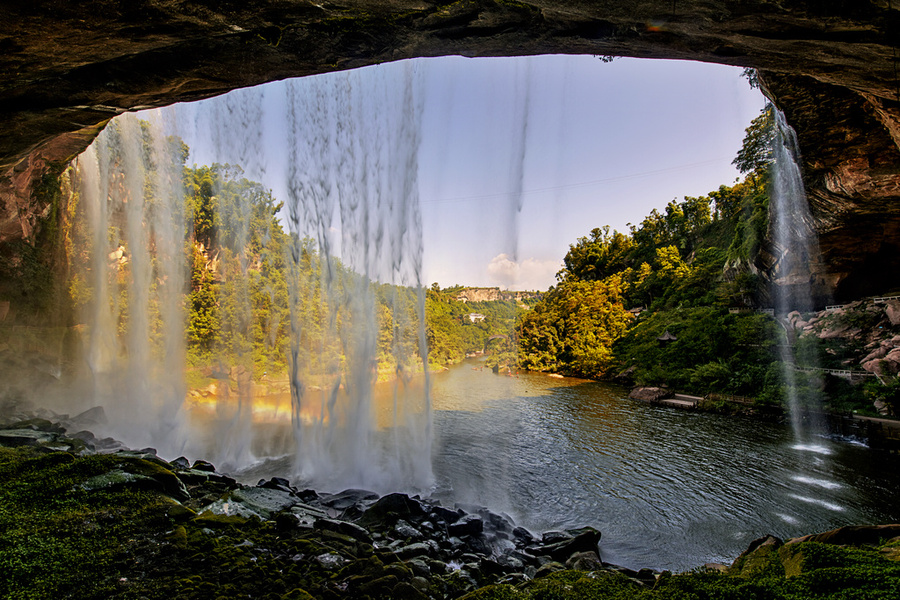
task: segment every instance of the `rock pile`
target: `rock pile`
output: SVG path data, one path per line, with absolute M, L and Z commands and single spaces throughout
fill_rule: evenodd
M 17 415 L 26 419 L 0 421 L 0 446 L 29 446 L 45 452 L 63 451 L 80 457 L 104 453 L 117 459 L 110 470 L 83 480 L 78 489 L 88 491 L 128 488 L 156 491 L 172 500 L 168 515 L 198 535 L 220 536 L 221 528 L 267 523 L 289 544 L 278 550 L 249 536 L 241 542 L 243 551 L 259 559 L 275 559 L 303 567 L 307 575 L 304 588 L 320 598 L 335 594 L 341 597 L 452 598 L 487 585 L 519 583 L 567 569 L 586 571 L 612 571 L 638 585 L 656 582 L 656 573 L 646 569 L 637 572 L 603 563 L 599 551 L 600 532 L 590 527 L 546 532 L 539 536 L 515 524 L 509 516 L 476 506 L 460 505 L 445 508 L 438 500 L 398 493 L 381 496 L 366 490 L 350 489 L 332 494 L 294 487 L 286 478 L 261 479 L 256 486 L 243 485 L 205 461 L 178 458 L 169 462 L 158 457 L 154 449 L 130 450 L 113 440 L 99 439 L 85 429 L 69 435 L 66 428 L 91 419 L 102 421 L 102 410 L 93 410 L 73 418 L 62 415 L 55 421 L 30 414 Z

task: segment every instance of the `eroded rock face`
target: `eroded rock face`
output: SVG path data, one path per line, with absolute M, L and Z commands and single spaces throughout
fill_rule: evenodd
M 259 83 L 413 57 L 455 54 L 482 56 L 570 53 L 699 60 L 759 68 L 766 87 L 798 131 L 811 201 L 829 277 L 838 299 L 867 293 L 900 279 L 900 154 L 900 86 L 894 58 L 900 35 L 900 7 L 883 0 L 844 2 L 793 0 L 720 0 L 661 2 L 629 0 L 566 0 L 433 2 L 426 0 L 342 0 L 336 3 L 272 0 L 204 3 L 169 0 L 137 0 L 126 3 L 5 2 L 0 11 L 0 242 L 31 237 L 46 207 L 31 197 L 35 180 L 82 149 L 105 121 L 121 111 L 203 98 Z

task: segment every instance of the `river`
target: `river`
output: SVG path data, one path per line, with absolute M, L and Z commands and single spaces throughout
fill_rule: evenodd
M 448 507 L 456 503 L 484 506 L 535 532 L 592 525 L 604 534 L 600 546 L 603 561 L 633 568 L 667 569 L 680 572 L 711 562 L 730 563 L 755 539 L 767 534 L 786 538 L 829 530 L 844 525 L 900 522 L 900 458 L 852 440 L 821 438 L 813 445 L 797 446 L 789 426 L 741 417 L 731 417 L 650 405 L 628 399 L 626 389 L 609 383 L 525 373 L 515 377 L 494 374 L 477 360 L 469 360 L 431 377 L 435 437 L 432 462 L 436 482 L 431 494 Z M 277 456 L 290 446 L 290 428 L 283 420 L 257 429 L 254 443 L 256 456 Z M 262 461 L 235 476 L 251 485 L 261 478 L 290 473 L 291 456 Z M 382 389 L 379 414 L 392 406 L 388 384 Z
M 812 447 L 796 447 L 789 427 L 740 417 L 729 417 L 648 405 L 628 399 L 626 389 L 607 383 L 524 374 L 514 378 L 474 369 L 479 363 L 468 361 L 433 377 L 432 391 L 436 437 L 433 464 L 438 486 L 433 495 L 451 502 L 478 504 L 509 514 L 517 523 L 536 531 L 592 525 L 602 531 L 602 560 L 634 568 L 645 567 L 683 571 L 711 562 L 729 563 L 756 538 L 769 533 L 786 538 L 852 524 L 900 522 L 900 458 L 871 450 L 856 441 L 822 438 Z

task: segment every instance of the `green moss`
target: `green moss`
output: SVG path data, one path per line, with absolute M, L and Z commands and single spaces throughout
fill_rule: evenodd
M 194 523 L 201 527 L 206 527 L 212 529 L 227 529 L 238 528 L 247 523 L 248 519 L 234 515 L 223 515 L 205 511 L 194 519 Z
M 486 586 L 463 596 L 460 600 L 518 600 L 526 597 L 522 592 L 512 585 L 504 584 Z
M 54 598 L 144 598 L 155 600 L 253 597 L 274 600 L 307 600 L 311 598 L 419 598 L 423 588 L 406 565 L 389 552 L 383 561 L 378 555 L 354 560 L 352 553 L 318 531 L 279 528 L 275 523 L 207 513 L 197 516 L 156 489 L 142 489 L 134 480 L 87 490 L 85 483 L 115 474 L 149 477 L 167 469 L 137 458 L 112 455 L 78 456 L 29 448 L 0 449 L 0 597 L 13 599 Z M 900 596 L 900 564 L 894 560 L 900 541 L 877 547 L 851 548 L 811 542 L 753 550 L 738 567 L 739 576 L 701 571 L 677 575 L 664 575 L 650 588 L 615 572 L 561 571 L 520 585 L 496 584 L 471 592 L 471 581 L 459 573 L 430 580 L 430 596 L 476 600 L 723 600 L 893 599 Z M 314 558 L 328 552 L 339 554 L 347 562 L 341 571 L 327 570 Z
M 296 588 L 285 594 L 281 596 L 281 600 L 316 600 L 313 596 L 304 590 L 299 588 Z

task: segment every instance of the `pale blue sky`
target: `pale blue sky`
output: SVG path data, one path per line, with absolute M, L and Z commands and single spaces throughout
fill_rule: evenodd
M 415 139 L 423 241 L 422 281 L 426 283 L 496 286 L 513 289 L 545 289 L 551 285 L 570 243 L 602 224 L 624 231 L 627 223 L 637 223 L 653 208 L 662 208 L 672 199 L 705 194 L 735 180 L 739 175 L 730 163 L 739 148 L 745 129 L 763 106 L 765 99 L 740 76 L 740 69 L 694 62 L 617 59 L 608 64 L 593 56 L 546 56 L 526 58 L 439 58 L 381 65 L 357 71 L 271 84 L 258 89 L 177 108 L 168 115 L 192 149 L 192 162 L 231 161 L 244 165 L 250 177 L 262 179 L 279 197 L 285 197 L 289 130 L 285 116 L 290 97 L 306 103 L 299 133 L 336 128 L 346 114 L 358 112 L 353 131 L 366 138 L 388 138 L 395 146 L 413 138 L 392 134 L 412 122 L 420 122 Z M 325 116 L 306 86 L 321 85 L 329 79 L 341 83 L 330 85 L 325 97 L 340 99 Z M 382 151 L 362 141 L 350 153 L 405 158 L 393 145 Z M 335 170 L 347 151 L 337 157 L 333 150 L 325 160 Z M 404 120 L 402 114 L 411 98 L 417 118 Z M 231 121 L 230 127 L 209 127 L 209 121 Z M 343 89 L 353 90 L 344 102 Z M 411 93 L 403 97 L 404 81 Z

